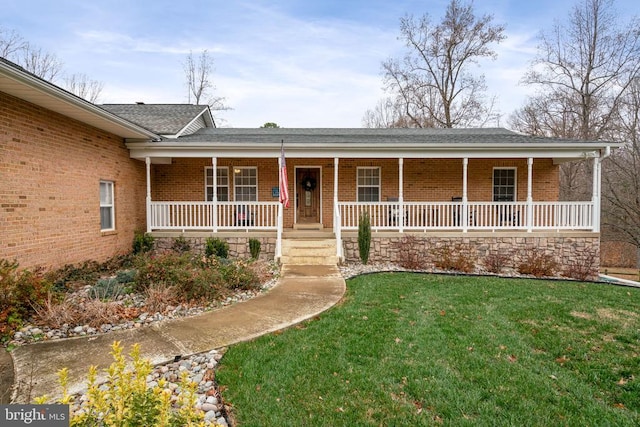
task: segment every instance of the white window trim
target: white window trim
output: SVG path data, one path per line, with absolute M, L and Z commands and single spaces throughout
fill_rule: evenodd
M 236 169 L 243 170 L 252 169 L 256 171 L 255 178 L 256 176 L 256 182 L 255 186 L 256 190 L 256 200 L 254 201 L 259 201 L 259 193 L 258 180 L 259 182 L 258 175 L 258 171 L 256 166 L 235 166 L 237 167 L 233 167 L 233 181 L 234 195 L 233 200 L 237 202 L 237 192 L 236 190 L 238 186 L 237 187 L 235 178 L 236 174 L 235 171 Z M 245 187 L 247 186 L 243 186 L 241 187 Z
M 204 170 L 204 200 L 207 201 L 207 191 L 210 186 L 207 185 L 207 175 L 208 171 L 213 171 L 213 167 L 211 166 L 206 166 Z M 227 184 L 226 186 L 227 190 L 227 194 L 229 197 L 230 184 L 229 180 L 231 179 L 229 176 L 229 171 L 227 166 L 218 166 L 217 169 L 218 171 L 222 170 L 226 170 L 227 172 Z M 213 186 L 221 187 L 225 187 L 223 186 L 218 186 L 216 181 L 215 183 L 214 181 Z M 219 176 L 219 172 L 216 176 L 216 177 Z M 215 192 L 218 193 L 218 191 Z
M 513 170 L 514 172 L 514 202 L 518 200 L 518 174 L 517 167 L 493 167 L 492 174 L 492 184 L 491 191 L 492 193 L 491 198 L 493 202 L 495 183 L 495 171 L 498 170 Z
M 367 169 L 371 170 L 373 169 L 378 170 L 378 176 L 379 184 L 377 185 L 378 189 L 378 199 L 377 203 L 381 201 L 382 189 L 382 182 L 381 167 L 377 166 L 358 166 L 356 169 L 356 193 L 355 197 L 357 202 L 360 202 L 359 197 L 359 188 L 361 187 L 359 184 L 359 171 Z M 373 186 L 365 186 L 368 187 L 375 187 Z
M 110 208 L 110 212 L 111 222 L 112 228 L 102 228 L 102 222 L 101 220 L 102 216 L 100 211 L 100 226 L 102 232 L 110 231 L 114 231 L 116 229 L 115 218 L 115 185 L 114 181 L 104 180 L 100 180 L 99 189 L 104 183 L 111 187 L 110 195 L 111 193 L 111 199 L 110 203 L 103 203 L 101 195 L 100 196 L 100 210 L 103 208 Z

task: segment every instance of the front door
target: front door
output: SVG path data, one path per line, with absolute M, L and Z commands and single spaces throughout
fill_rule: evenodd
M 297 223 L 320 223 L 320 193 L 321 189 L 320 176 L 320 168 L 296 168 L 296 197 L 297 219 Z

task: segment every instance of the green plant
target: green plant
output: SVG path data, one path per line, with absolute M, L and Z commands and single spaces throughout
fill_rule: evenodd
M 116 299 L 117 297 L 125 292 L 125 288 L 123 284 L 118 281 L 117 278 L 103 278 L 98 281 L 89 291 L 89 297 L 102 300 L 109 300 Z
M 518 265 L 517 269 L 520 274 L 527 275 L 532 275 L 536 277 L 553 277 L 558 268 L 558 264 L 552 255 L 543 253 L 544 251 L 534 248 L 526 251 L 523 257 L 523 261 Z
M 151 234 L 138 231 L 136 231 L 134 235 L 133 244 L 133 253 L 136 254 L 144 253 L 148 252 L 152 250 L 154 246 L 154 238 Z
M 192 250 L 190 241 L 183 236 L 182 235 L 175 238 L 174 239 L 172 245 L 172 250 L 180 254 L 188 253 Z
M 116 277 L 115 277 L 118 283 L 125 284 L 134 282 L 137 273 L 135 269 L 130 269 L 126 270 L 121 270 L 116 273 Z
M 359 217 L 358 238 L 358 243 L 359 255 L 361 260 L 363 264 L 367 265 L 369 258 L 370 247 L 371 241 L 371 230 L 370 217 L 368 212 L 362 212 Z
M 206 239 L 205 246 L 205 254 L 208 258 L 214 256 L 220 258 L 228 258 L 229 246 L 227 242 L 218 238 L 213 238 L 211 237 Z
M 260 240 L 254 238 L 250 238 L 249 241 L 249 247 L 252 260 L 253 259 L 258 259 L 260 254 L 261 248 L 261 244 Z
M 182 375 L 180 385 L 181 391 L 173 409 L 171 392 L 165 389 L 166 380 L 161 379 L 155 387 L 147 388 L 146 378 L 152 371 L 151 362 L 140 357 L 140 347 L 135 343 L 129 355 L 132 368 L 127 370 L 127 361 L 123 353 L 123 349 L 119 342 L 113 342 L 112 349 L 113 362 L 104 372 L 108 381 L 102 386 L 97 382 L 98 372 L 95 366 L 90 368 L 87 379 L 87 400 L 79 403 L 80 411 L 71 414 L 70 425 L 79 427 L 100 426 L 110 427 L 131 426 L 204 426 L 204 414 L 195 407 L 197 399 L 196 390 L 198 385 L 188 380 L 186 373 Z M 55 403 L 66 404 L 74 404 L 74 398 L 69 392 L 68 385 L 69 381 L 67 367 L 59 371 L 59 380 L 62 390 L 62 397 Z M 34 400 L 38 404 L 47 403 L 47 397 L 43 396 Z
M 191 271 L 193 267 L 189 254 L 180 254 L 169 252 L 155 256 L 142 255 L 137 257 L 136 262 L 136 266 L 135 289 L 142 291 L 149 287 L 162 285 L 173 286 L 179 286 L 184 283 L 190 281 L 192 277 Z

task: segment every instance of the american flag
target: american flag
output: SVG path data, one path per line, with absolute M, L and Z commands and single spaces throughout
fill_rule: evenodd
M 283 141 L 282 140 L 281 147 L 280 169 L 279 176 L 279 200 L 285 207 L 289 207 L 289 202 L 288 183 L 286 163 L 284 151 Z

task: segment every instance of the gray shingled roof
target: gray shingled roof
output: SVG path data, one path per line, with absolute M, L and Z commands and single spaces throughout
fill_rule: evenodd
M 460 143 L 499 144 L 538 143 L 542 144 L 565 143 L 570 142 L 587 144 L 592 143 L 601 145 L 603 142 L 570 140 L 558 138 L 549 138 L 524 135 L 502 128 L 448 129 L 436 129 L 432 128 L 418 129 L 395 128 L 387 129 L 351 128 L 270 128 L 244 129 L 226 128 L 202 129 L 188 136 L 180 137 L 178 141 L 198 143 L 271 143 L 283 141 L 287 143 L 347 144 L 361 143 L 365 144 L 388 143 L 392 142 L 401 143 L 450 144 Z
M 181 104 L 105 104 L 100 107 L 127 120 L 145 128 L 157 134 L 164 135 L 175 135 L 187 126 L 192 120 L 203 112 L 208 107 L 203 105 Z

